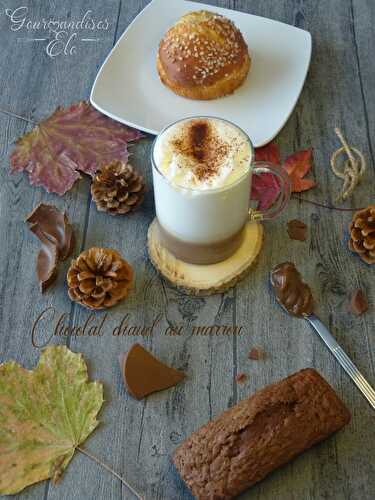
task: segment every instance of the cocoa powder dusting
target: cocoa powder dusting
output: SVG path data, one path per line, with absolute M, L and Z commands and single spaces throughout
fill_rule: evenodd
M 173 145 L 177 152 L 184 155 L 192 160 L 192 169 L 196 177 L 200 180 L 205 180 L 215 175 L 227 156 L 229 151 L 229 145 L 223 140 L 218 137 L 209 120 L 193 120 L 187 123 L 180 137 L 173 141 Z
M 207 151 L 205 147 L 209 141 L 210 137 L 210 129 L 209 124 L 205 121 L 200 122 L 193 122 L 188 131 L 189 135 L 189 140 L 191 147 L 192 155 L 196 160 L 200 161 L 204 161 L 205 155 Z

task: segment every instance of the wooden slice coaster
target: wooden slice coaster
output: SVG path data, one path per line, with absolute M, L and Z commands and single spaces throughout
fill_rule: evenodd
M 263 241 L 263 226 L 259 223 L 250 222 L 246 225 L 244 238 L 242 243 L 238 250 L 229 258 L 219 263 L 207 265 L 199 265 L 187 263 L 177 259 L 161 244 L 157 222 L 155 218 L 148 229 L 148 251 L 150 259 L 157 270 L 170 282 L 177 287 L 183 289 L 186 293 L 194 295 L 208 295 L 216 293 L 220 293 L 232 287 L 245 276 L 256 259 L 261 249 Z

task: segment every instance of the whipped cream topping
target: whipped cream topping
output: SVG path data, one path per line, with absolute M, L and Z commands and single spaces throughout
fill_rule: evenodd
M 201 190 L 206 190 L 222 188 L 233 184 L 245 174 L 249 169 L 252 151 L 249 141 L 245 134 L 235 126 L 225 121 L 214 118 L 195 118 L 181 121 L 171 126 L 162 134 L 158 137 L 154 149 L 154 160 L 158 169 L 169 181 L 173 186 Z

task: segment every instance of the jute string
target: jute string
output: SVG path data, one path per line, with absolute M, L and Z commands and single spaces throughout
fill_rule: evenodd
M 334 174 L 343 180 L 343 185 L 341 190 L 336 199 L 338 201 L 344 201 L 351 195 L 361 179 L 366 169 L 366 161 L 364 155 L 356 148 L 349 145 L 344 136 L 340 128 L 335 128 L 335 132 L 343 145 L 332 154 L 330 162 L 331 168 Z M 343 153 L 348 157 L 338 166 L 338 157 Z

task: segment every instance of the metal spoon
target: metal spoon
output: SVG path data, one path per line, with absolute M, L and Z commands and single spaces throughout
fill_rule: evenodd
M 285 262 L 276 266 L 271 273 L 271 284 L 276 295 L 277 301 L 282 308 L 289 314 L 301 317 L 308 321 L 359 389 L 368 401 L 373 409 L 375 409 L 375 391 L 366 380 L 335 339 L 319 318 L 315 315 L 313 310 L 314 302 L 309 286 L 304 283 L 300 274 L 292 262 Z
M 318 334 L 343 368 L 351 378 L 355 384 L 369 402 L 373 409 L 375 409 L 375 391 L 366 380 L 358 369 L 337 342 L 329 331 L 321 321 L 315 314 L 303 316 L 310 324 Z

